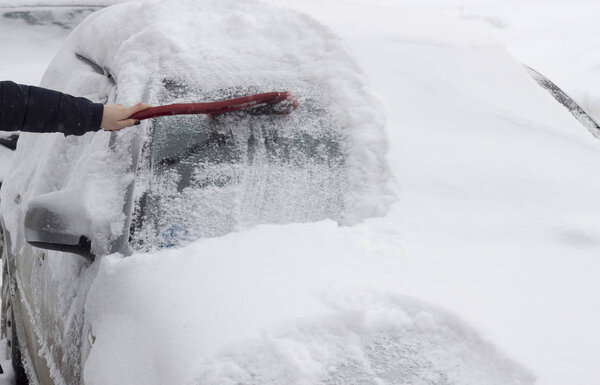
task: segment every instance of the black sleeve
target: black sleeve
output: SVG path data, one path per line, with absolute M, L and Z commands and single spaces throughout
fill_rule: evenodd
M 59 132 L 65 135 L 82 135 L 90 131 L 99 131 L 102 119 L 104 106 L 98 103 L 94 103 L 85 98 L 76 97 L 55 91 L 38 87 L 21 85 L 8 81 L 0 81 L 0 131 L 20 131 L 44 133 Z

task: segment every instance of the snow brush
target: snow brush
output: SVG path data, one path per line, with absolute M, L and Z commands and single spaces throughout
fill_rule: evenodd
M 217 115 L 223 114 L 231 112 L 250 109 L 249 113 L 256 115 L 287 115 L 294 111 L 298 106 L 297 99 L 292 94 L 285 92 L 268 92 L 214 102 L 173 104 L 153 107 L 138 112 L 130 116 L 130 119 L 143 120 L 157 117 L 175 115 L 200 114 L 206 114 L 213 118 Z

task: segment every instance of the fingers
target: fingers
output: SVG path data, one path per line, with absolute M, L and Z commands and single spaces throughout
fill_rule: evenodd
M 129 114 L 128 116 L 130 116 L 137 112 L 142 111 L 151 107 L 152 107 L 152 105 L 143 103 L 139 103 L 137 104 L 132 106 L 127 109 Z
M 125 128 L 140 124 L 140 121 L 135 119 L 127 119 L 125 120 L 116 121 L 109 127 L 105 127 L 104 130 L 107 131 L 118 131 Z
M 121 129 L 123 128 L 130 127 L 137 124 L 135 123 L 140 121 L 133 119 L 128 119 L 117 122 Z
M 138 104 L 128 107 L 121 105 L 108 105 L 104 106 L 104 112 L 101 127 L 107 131 L 115 131 L 135 125 L 140 124 L 140 121 L 136 119 L 131 119 L 130 116 L 135 113 L 146 109 L 152 107 L 152 105 L 143 103 L 138 103 Z

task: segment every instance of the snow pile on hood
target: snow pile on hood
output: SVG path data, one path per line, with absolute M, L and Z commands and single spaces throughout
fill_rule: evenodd
M 394 384 L 400 379 L 410 383 L 426 379 L 431 383 L 490 384 L 533 384 L 531 374 L 478 337 L 476 332 L 448 313 L 425 304 L 386 293 L 399 278 L 397 269 L 401 244 L 391 225 L 380 219 L 372 219 L 351 228 L 340 228 L 330 221 L 308 224 L 266 225 L 216 238 L 202 240 L 181 249 L 170 249 L 157 253 L 136 255 L 123 259 L 113 255 L 103 259 L 86 303 L 86 317 L 96 341 L 87 360 L 84 376 L 86 384 L 111 384 L 121 382 L 140 384 L 306 384 L 353 383 L 359 379 L 368 383 Z M 117 355 L 128 358 L 115 361 Z
M 261 385 L 270 384 L 353 384 L 357 382 L 367 384 L 438 384 L 507 385 L 531 384 L 535 381 L 529 373 L 501 354 L 453 316 L 417 301 L 380 294 L 364 296 L 348 306 L 342 298 L 342 304 L 331 301 L 335 311 L 330 315 L 303 319 L 274 327 L 247 341 L 242 341 L 225 349 L 214 357 L 201 362 L 196 369 L 198 373 L 189 384 L 200 385 L 249 384 Z

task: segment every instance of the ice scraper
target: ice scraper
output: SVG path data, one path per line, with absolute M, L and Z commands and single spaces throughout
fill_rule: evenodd
M 226 113 L 243 110 L 248 110 L 249 113 L 259 115 L 272 114 L 287 115 L 297 108 L 298 104 L 297 99 L 291 94 L 287 92 L 269 92 L 213 102 L 173 104 L 153 107 L 147 109 L 136 113 L 131 116 L 132 119 L 142 120 L 156 117 L 174 115 L 199 114 L 206 114 L 212 117 Z

